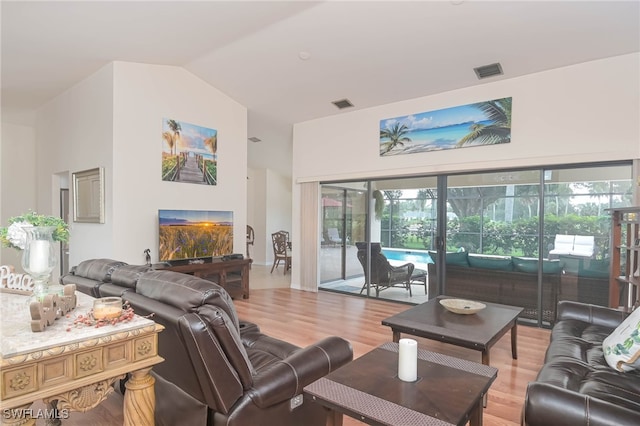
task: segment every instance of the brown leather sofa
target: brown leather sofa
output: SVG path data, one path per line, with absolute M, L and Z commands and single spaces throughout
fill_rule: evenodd
M 603 355 L 602 342 L 626 317 L 625 313 L 610 308 L 570 301 L 562 301 L 558 303 L 557 320 L 552 330 L 550 343 L 546 353 L 544 363 L 535 381 L 529 383 L 524 403 L 522 424 L 528 426 L 546 426 L 579 425 L 602 426 L 640 425 L 640 372 L 620 372 L 608 366 Z
M 76 266 L 72 267 L 71 271 L 60 278 L 60 284 L 75 284 L 77 290 L 93 297 L 101 297 L 99 289 L 103 284 L 111 282 L 111 276 L 114 270 L 128 265 L 124 262 L 110 259 L 90 259 L 82 262 Z
M 166 327 L 159 335 L 159 354 L 166 360 L 154 367 L 152 373 L 155 378 L 156 407 L 155 420 L 157 425 L 205 425 L 209 426 L 282 425 L 326 425 L 328 411 L 319 405 L 302 399 L 302 388 L 352 360 L 353 352 L 349 342 L 337 336 L 330 336 L 312 345 L 302 348 L 263 334 L 257 324 L 239 321 L 231 298 L 223 288 L 210 281 L 170 271 L 140 270 L 140 266 L 122 269 L 125 265 L 116 266 L 108 259 L 97 259 L 77 266 L 73 275 L 69 274 L 60 280 L 65 283 L 81 281 L 84 285 L 79 291 L 97 291 L 100 296 L 106 291 L 111 295 L 119 293 L 141 315 L 154 314 L 153 320 Z M 91 284 L 89 278 L 80 276 L 78 271 L 92 271 L 93 281 L 104 280 Z

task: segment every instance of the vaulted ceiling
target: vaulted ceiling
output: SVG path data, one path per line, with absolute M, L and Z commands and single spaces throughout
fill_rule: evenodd
M 1 1 L 2 121 L 28 123 L 37 108 L 113 60 L 182 66 L 248 108 L 248 136 L 262 139 L 255 143 L 249 141 L 249 166 L 271 168 L 289 176 L 291 172 L 291 136 L 294 123 L 407 99 L 414 98 L 570 65 L 640 51 L 640 2 L 636 1 L 306 1 L 51 1 Z M 479 81 L 472 68 L 497 62 L 501 64 L 505 74 Z M 348 98 L 355 106 L 341 111 L 330 102 Z

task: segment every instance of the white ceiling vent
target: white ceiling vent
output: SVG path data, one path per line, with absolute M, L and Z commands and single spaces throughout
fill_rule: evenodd
M 255 143 L 257 142 L 261 142 L 261 139 L 260 139 L 256 137 L 249 137 L 248 140 Z
M 503 71 L 500 63 L 496 63 L 487 65 L 475 68 L 474 69 L 478 79 L 482 79 L 498 75 L 502 75 Z
M 332 102 L 337 108 L 342 109 L 346 108 L 353 107 L 353 104 L 349 100 L 345 98 L 345 99 L 334 101 Z

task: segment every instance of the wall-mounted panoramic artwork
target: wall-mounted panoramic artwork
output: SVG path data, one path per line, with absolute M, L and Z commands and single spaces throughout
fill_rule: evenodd
M 508 97 L 444 109 L 380 120 L 380 156 L 388 156 L 485 145 L 511 143 L 511 120 L 512 98 Z
M 209 185 L 217 185 L 217 130 L 171 119 L 164 118 L 162 128 L 162 181 L 168 181 Z

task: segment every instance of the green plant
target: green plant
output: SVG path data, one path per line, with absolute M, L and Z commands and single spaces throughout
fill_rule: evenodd
M 23 250 L 26 239 L 26 234 L 22 228 L 32 226 L 50 226 L 55 228 L 53 235 L 54 241 L 67 242 L 69 238 L 69 230 L 68 225 L 61 217 L 43 215 L 39 215 L 35 212 L 31 211 L 22 215 L 10 218 L 8 221 L 9 227 L 0 228 L 0 240 L 3 246 Z

